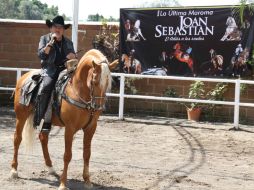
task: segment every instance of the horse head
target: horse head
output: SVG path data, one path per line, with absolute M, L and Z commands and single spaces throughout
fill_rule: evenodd
M 229 27 L 237 28 L 237 26 L 234 18 L 230 16 L 230 18 L 229 16 L 226 22 L 226 25 Z
M 105 101 L 106 92 L 108 92 L 111 88 L 111 70 L 113 70 L 118 63 L 118 60 L 113 61 L 112 63 L 108 63 L 107 58 L 99 51 L 94 49 L 87 52 L 81 59 L 77 67 L 77 69 L 73 77 L 73 85 L 75 88 L 77 96 L 81 96 L 78 98 L 87 102 L 91 101 L 95 105 L 100 107 L 104 105 Z

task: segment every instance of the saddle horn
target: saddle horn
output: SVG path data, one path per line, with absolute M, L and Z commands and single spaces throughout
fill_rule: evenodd
M 68 60 L 65 64 L 66 67 L 68 72 L 71 72 L 75 70 L 78 64 L 78 59 L 70 59 L 72 60 Z

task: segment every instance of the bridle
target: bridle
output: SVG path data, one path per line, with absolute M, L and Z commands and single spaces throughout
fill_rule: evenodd
M 94 93 L 94 87 L 95 85 L 93 81 L 94 77 L 94 75 L 92 75 L 92 78 L 90 82 L 90 101 L 87 101 L 82 98 L 76 91 L 73 87 L 73 86 L 69 79 L 68 83 L 70 87 L 70 88 L 74 94 L 78 99 L 78 101 L 68 96 L 67 96 L 65 92 L 63 92 L 62 97 L 69 103 L 76 106 L 77 107 L 91 111 L 93 113 L 96 111 L 102 111 L 104 108 L 105 102 L 105 100 L 103 104 L 99 103 L 98 105 L 96 102 L 97 99 L 105 99 L 106 97 L 106 95 L 102 96 L 95 96 Z M 105 63 L 108 65 L 108 64 L 107 60 L 104 60 L 99 63 L 96 64 L 100 64 Z

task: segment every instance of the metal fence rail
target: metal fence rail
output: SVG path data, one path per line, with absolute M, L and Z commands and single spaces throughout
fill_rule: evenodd
M 211 104 L 229 105 L 234 106 L 234 126 L 237 130 L 239 127 L 239 114 L 240 106 L 249 107 L 254 107 L 254 103 L 241 103 L 240 100 L 240 84 L 249 84 L 254 85 L 254 81 L 250 80 L 230 79 L 225 79 L 203 78 L 186 77 L 166 76 L 143 75 L 117 73 L 112 73 L 111 75 L 113 76 L 120 77 L 120 89 L 119 94 L 115 93 L 107 93 L 107 96 L 112 97 L 119 97 L 119 119 L 123 119 L 124 117 L 124 99 L 127 98 L 139 99 L 162 100 L 166 101 L 185 102 L 191 102 Z M 193 81 L 216 82 L 230 83 L 234 83 L 235 85 L 235 90 L 234 101 L 222 101 L 204 100 L 198 99 L 178 98 L 164 97 L 156 96 L 134 95 L 128 95 L 124 93 L 125 82 L 125 78 L 129 78 L 127 77 L 134 78 L 144 78 L 161 79 L 176 80 Z M 0 72 L 1 70 L 10 71 L 16 71 L 17 81 L 21 76 L 22 72 L 24 72 L 32 70 L 33 69 L 25 68 L 18 68 L 0 67 Z M 14 88 L 6 87 L 0 87 L 0 90 L 14 90 Z

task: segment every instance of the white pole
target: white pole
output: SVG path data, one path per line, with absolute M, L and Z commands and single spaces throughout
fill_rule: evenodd
M 124 108 L 124 94 L 125 80 L 125 76 L 122 74 L 120 78 L 120 88 L 119 97 L 120 95 L 119 102 L 119 119 L 122 120 L 123 120 L 124 116 L 123 118 Z
M 78 40 L 78 17 L 79 13 L 78 15 L 79 7 L 79 0 L 73 0 L 73 16 L 72 31 L 72 40 L 74 47 L 75 52 L 77 52 Z
M 18 80 L 21 76 L 21 69 L 19 67 L 17 70 L 17 76 L 16 80 L 18 81 Z
M 235 129 L 239 129 L 239 117 L 240 101 L 240 79 L 236 79 L 235 86 L 235 99 L 234 114 L 234 125 Z

